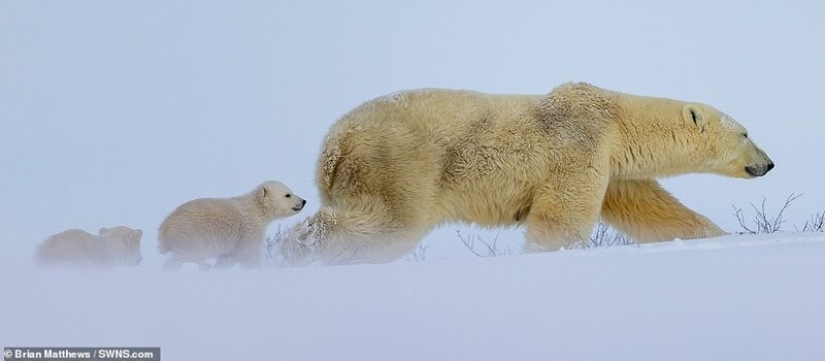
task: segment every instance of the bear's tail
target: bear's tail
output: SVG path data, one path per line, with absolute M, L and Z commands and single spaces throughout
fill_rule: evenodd
M 341 148 L 336 136 L 330 135 L 327 139 L 320 157 L 318 166 L 317 183 L 322 194 L 326 195 L 330 194 L 335 180 L 335 176 L 341 157 Z
M 163 237 L 158 237 L 158 252 L 161 254 L 166 254 L 170 252 L 170 249 L 168 244 L 164 241 Z

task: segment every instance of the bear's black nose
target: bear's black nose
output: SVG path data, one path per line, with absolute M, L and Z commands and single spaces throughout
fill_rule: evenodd
M 752 177 L 759 177 L 763 176 L 774 167 L 773 161 L 771 163 L 764 165 L 753 165 L 745 167 L 745 172 Z
M 303 207 L 306 203 L 306 200 L 302 200 L 302 205 Z M 772 165 L 769 167 L 769 170 L 772 166 Z

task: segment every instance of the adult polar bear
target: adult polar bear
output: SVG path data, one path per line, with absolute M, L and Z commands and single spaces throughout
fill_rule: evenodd
M 661 187 L 655 179 L 687 173 L 711 173 L 743 178 L 761 177 L 775 166 L 768 156 L 753 143 L 744 127 L 711 106 L 669 99 L 633 95 L 607 90 L 583 83 L 567 83 L 544 95 L 498 95 L 446 90 L 422 90 L 397 93 L 366 102 L 339 119 L 329 131 L 318 163 L 316 179 L 323 205 L 319 212 L 291 230 L 279 249 L 287 263 L 385 262 L 395 260 L 412 250 L 431 229 L 447 222 L 467 222 L 487 227 L 526 225 L 527 250 L 550 251 L 587 239 L 599 217 L 638 242 L 711 237 L 726 233 L 705 217 L 685 207 Z

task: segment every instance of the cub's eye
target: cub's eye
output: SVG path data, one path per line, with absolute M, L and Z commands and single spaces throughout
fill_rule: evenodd
M 743 135 L 742 136 L 747 139 L 748 138 L 748 134 L 747 133 L 743 133 Z
M 291 196 L 291 194 L 286 194 L 285 196 L 286 198 L 290 198 Z

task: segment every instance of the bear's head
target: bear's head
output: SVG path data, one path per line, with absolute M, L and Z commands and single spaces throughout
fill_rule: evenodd
M 259 186 L 256 190 L 257 196 L 260 203 L 267 212 L 273 218 L 278 218 L 290 216 L 296 214 L 301 211 L 306 203 L 304 199 L 292 193 L 290 189 L 280 182 L 276 181 L 266 181 Z
M 705 171 L 718 174 L 741 178 L 748 178 L 761 177 L 774 168 L 774 164 L 764 151 L 757 146 L 749 136 L 747 129 L 726 114 L 710 106 L 696 103 L 688 103 L 683 108 L 683 119 L 693 135 L 700 152 L 707 155 L 703 160 Z
M 137 265 L 142 261 L 142 257 L 140 249 L 140 242 L 142 235 L 142 230 L 138 229 L 133 229 L 122 226 L 109 228 L 103 227 L 99 230 L 99 235 L 103 242 L 107 253 L 112 257 L 112 261 L 118 265 L 133 266 Z

